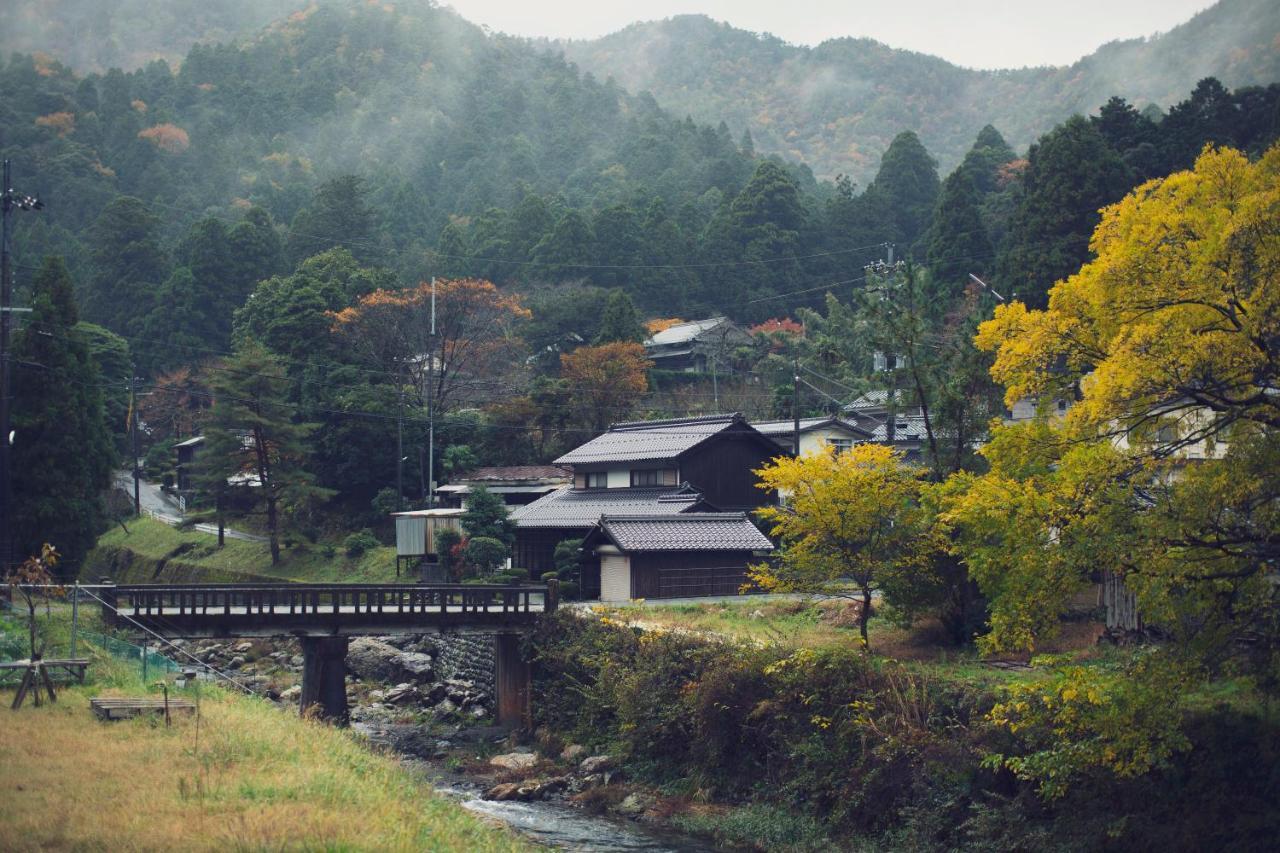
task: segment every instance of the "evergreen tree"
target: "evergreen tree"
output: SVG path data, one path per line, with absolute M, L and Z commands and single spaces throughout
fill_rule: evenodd
M 927 241 L 927 259 L 937 286 L 949 294 L 954 294 L 964 287 L 969 272 L 981 272 L 995 265 L 991 247 L 980 213 L 978 201 L 979 195 L 969 172 L 963 166 L 952 173 L 944 183 Z
M 344 248 L 360 261 L 367 263 L 378 263 L 383 253 L 375 244 L 376 220 L 374 212 L 367 204 L 367 194 L 362 177 L 346 175 L 325 182 L 318 187 L 310 205 L 299 212 L 292 222 L 287 247 L 287 256 L 296 265 L 304 259 L 336 247 Z
M 596 345 L 617 342 L 627 342 L 642 343 L 647 336 L 646 331 L 629 296 L 619 288 L 611 291 L 605 304 L 599 329 L 592 343 Z
M 549 278 L 562 279 L 582 276 L 586 265 L 590 264 L 593 240 L 590 227 L 582 215 L 576 209 L 570 209 L 563 214 L 552 229 L 533 247 L 532 256 Z
M 977 192 L 983 195 L 999 191 L 998 178 L 1000 167 L 1016 158 L 1016 154 L 993 125 L 986 125 L 979 133 L 972 147 L 966 154 L 961 166 L 967 173 Z
M 939 195 L 940 185 L 935 162 L 914 132 L 904 131 L 896 136 L 882 157 L 880 168 L 875 179 L 868 189 L 868 194 L 880 198 L 896 229 L 895 238 L 904 252 L 912 252 L 927 230 Z
M 1132 184 L 1131 174 L 1115 151 L 1088 120 L 1077 115 L 1045 135 L 1030 150 L 1019 206 L 1012 220 L 1010 233 L 996 263 L 1000 282 L 1031 307 L 1044 307 L 1050 286 L 1077 270 L 1088 257 L 1089 238 L 1100 219 L 1099 209 L 1120 199 Z
M 117 459 L 105 413 L 100 374 L 84 335 L 76 328 L 78 317 L 71 280 L 61 259 L 47 256 L 33 283 L 32 311 L 23 330 L 15 336 L 13 351 L 12 473 L 14 556 L 39 554 L 42 543 L 52 543 L 62 556 L 61 569 L 71 577 L 78 571 L 85 555 L 92 547 L 105 519 L 104 498 Z
M 304 518 L 316 503 L 330 497 L 334 492 L 316 486 L 314 476 L 307 470 L 308 438 L 315 426 L 293 422 L 288 400 L 291 383 L 281 362 L 257 342 L 249 341 L 239 346 L 235 354 L 212 372 L 211 387 L 215 399 L 206 429 L 206 445 L 200 459 L 207 483 L 220 490 L 230 477 L 232 482 L 253 483 L 245 489 L 250 496 L 264 505 L 272 564 L 280 562 L 280 535 L 283 517 Z
M 158 242 L 156 234 L 160 221 L 139 199 L 119 196 L 108 204 L 90 229 L 88 246 L 92 275 L 83 299 L 87 319 L 120 334 L 130 334 L 137 322 L 139 308 L 146 305 L 150 293 L 169 276 L 169 263 Z
M 466 498 L 466 508 L 460 519 L 461 526 L 469 539 L 488 538 L 498 540 L 509 548 L 515 542 L 515 524 L 509 517 L 507 506 L 500 496 L 481 486 L 476 486 L 469 491 Z

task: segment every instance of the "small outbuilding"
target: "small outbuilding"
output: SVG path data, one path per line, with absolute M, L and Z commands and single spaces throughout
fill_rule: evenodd
M 634 599 L 665 599 L 739 594 L 748 581 L 748 567 L 773 551 L 772 542 L 742 513 L 694 513 L 662 515 L 629 515 L 603 516 L 583 541 L 583 553 L 599 556 L 600 565 L 600 600 L 608 602 L 624 602 Z

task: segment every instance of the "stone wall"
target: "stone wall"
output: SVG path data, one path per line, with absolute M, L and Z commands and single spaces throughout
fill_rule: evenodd
M 471 681 L 479 688 L 492 696 L 495 686 L 495 636 L 491 634 L 456 634 L 443 633 L 429 637 L 436 649 L 435 662 L 439 678 Z

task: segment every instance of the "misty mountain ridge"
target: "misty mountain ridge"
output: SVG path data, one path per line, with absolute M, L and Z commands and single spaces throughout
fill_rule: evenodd
M 1112 41 L 1069 66 L 1000 70 L 967 69 L 937 57 L 891 47 L 868 38 L 837 37 L 813 47 L 793 45 L 771 35 L 754 33 L 695 14 L 632 25 L 598 40 L 550 42 L 583 69 L 601 77 L 611 76 L 628 91 L 650 91 L 664 108 L 705 121 L 726 121 L 736 134 L 750 129 L 757 150 L 806 162 L 820 178 L 846 172 L 864 185 L 873 175 L 881 154 L 898 131 L 914 129 L 946 173 L 958 163 L 977 132 L 988 123 L 996 125 L 1015 148 L 1022 150 L 1053 125 L 1072 114 L 1092 112 L 1110 96 L 1119 94 L 1139 106 L 1154 104 L 1167 109 L 1204 77 L 1215 76 L 1230 88 L 1280 81 L 1280 5 L 1269 0 L 1223 0 L 1169 31 L 1152 37 Z

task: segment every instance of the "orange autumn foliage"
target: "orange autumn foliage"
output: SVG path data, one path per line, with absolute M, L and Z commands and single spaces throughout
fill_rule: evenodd
M 169 123 L 162 123 L 140 131 L 136 136 L 151 143 L 160 150 L 170 153 L 181 153 L 187 150 L 190 145 L 189 135 L 184 129 Z
M 659 318 L 647 321 L 644 325 L 650 336 L 655 335 L 667 329 L 686 321 L 679 318 Z
M 580 347 L 571 353 L 561 355 L 561 377 L 569 386 L 571 395 L 585 422 L 598 431 L 603 431 L 611 421 L 623 419 L 633 411 L 638 397 L 648 389 L 647 370 L 653 367 L 653 362 L 647 359 L 643 345 L 632 342 L 614 342 L 597 346 Z
M 64 138 L 73 132 L 75 128 L 75 114 L 70 112 L 62 111 L 39 116 L 34 121 L 36 126 L 49 128 L 55 131 L 59 137 Z

